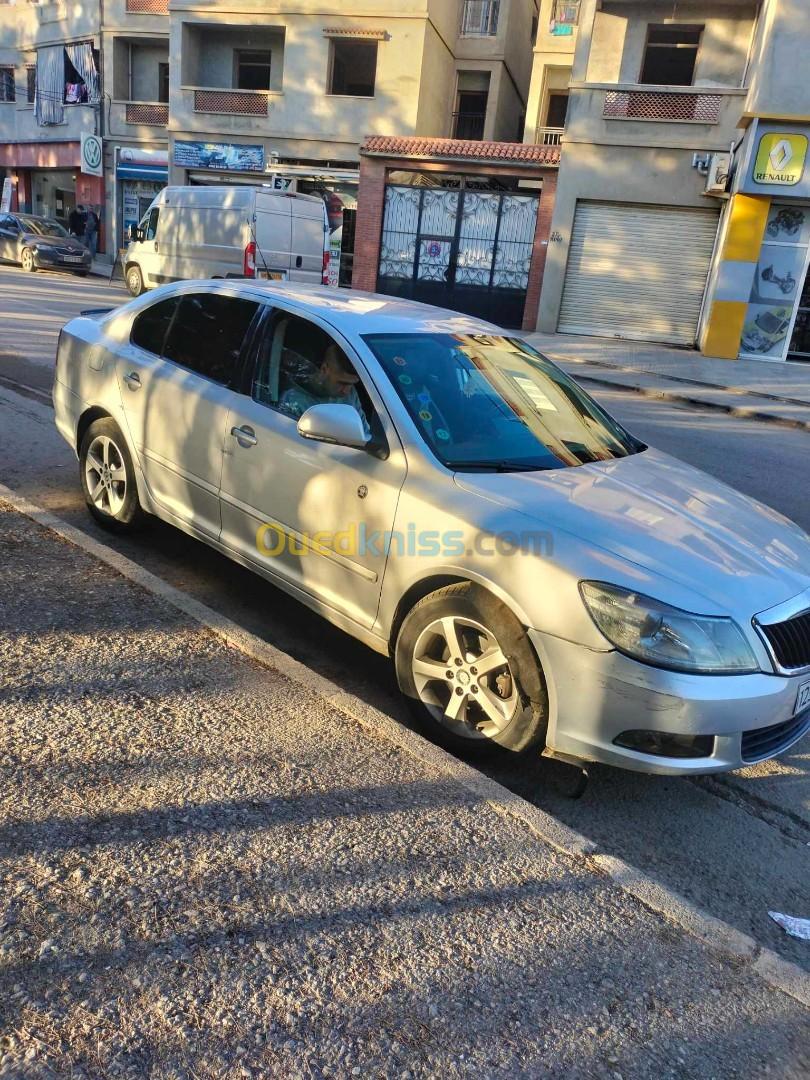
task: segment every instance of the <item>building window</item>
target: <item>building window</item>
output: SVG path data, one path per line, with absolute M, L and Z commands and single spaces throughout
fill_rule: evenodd
M 646 47 L 639 82 L 643 84 L 692 86 L 697 55 L 703 27 L 672 24 L 648 26 Z
M 464 0 L 462 13 L 461 36 L 493 36 L 497 34 L 499 7 L 499 0 Z
M 30 65 L 26 67 L 27 85 L 27 101 L 29 104 L 33 104 L 35 100 L 36 90 L 36 65 Z
M 488 91 L 473 91 L 459 90 L 457 97 L 457 109 L 454 115 L 453 137 L 458 139 L 471 140 L 483 140 L 488 98 Z
M 158 65 L 158 101 L 164 103 L 169 103 L 169 64 L 166 62 L 160 62 Z
M 248 51 L 238 50 L 235 54 L 235 67 L 236 71 L 235 88 L 247 90 L 270 90 L 271 50 L 254 50 Z
M 16 99 L 14 77 L 14 67 L 0 67 L 0 102 L 14 102 Z
M 568 102 L 568 93 L 550 93 L 548 99 L 548 105 L 546 119 L 546 127 L 564 128 L 566 121 Z
M 375 92 L 378 44 L 377 40 L 345 39 L 336 38 L 331 40 L 330 57 L 329 94 L 340 95 L 373 97 Z

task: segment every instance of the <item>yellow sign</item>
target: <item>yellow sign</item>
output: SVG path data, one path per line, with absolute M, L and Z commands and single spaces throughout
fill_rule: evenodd
M 801 182 L 808 146 L 808 137 L 797 134 L 770 133 L 762 136 L 760 140 L 753 175 L 755 184 L 791 186 Z

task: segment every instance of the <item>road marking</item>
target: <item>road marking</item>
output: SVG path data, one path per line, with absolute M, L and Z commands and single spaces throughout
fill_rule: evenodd
M 14 509 L 117 571 L 123 576 L 208 628 L 242 653 L 320 696 L 328 705 L 426 765 L 446 773 L 497 812 L 520 821 L 547 845 L 612 881 L 647 908 L 722 955 L 730 957 L 759 976 L 767 984 L 810 1008 L 810 974 L 725 922 L 706 913 L 656 879 L 615 856 L 599 852 L 596 844 L 498 783 L 480 773 L 329 680 L 127 558 L 0 484 L 0 497 Z

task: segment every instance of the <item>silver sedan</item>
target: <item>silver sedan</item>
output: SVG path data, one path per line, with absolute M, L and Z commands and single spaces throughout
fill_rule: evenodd
M 548 755 L 660 773 L 699 773 L 737 768 L 784 751 L 810 729 L 810 537 L 779 514 L 634 438 L 556 366 L 521 340 L 474 318 L 382 296 L 275 284 L 206 281 L 167 286 L 111 312 L 90 313 L 67 324 L 59 341 L 54 392 L 57 427 L 77 453 L 87 508 L 99 523 L 115 531 L 133 529 L 155 514 L 260 574 L 372 648 L 393 657 L 400 686 L 428 735 L 454 749 L 540 748 Z

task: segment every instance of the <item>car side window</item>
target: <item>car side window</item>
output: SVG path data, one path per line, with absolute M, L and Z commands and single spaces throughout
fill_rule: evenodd
M 258 351 L 251 391 L 253 399 L 297 420 L 312 405 L 320 403 L 345 403 L 355 406 L 368 429 L 373 416 L 373 407 L 367 391 L 346 353 L 329 334 L 310 321 L 283 311 L 278 311 L 269 322 Z
M 159 217 L 159 208 L 154 208 L 150 211 L 146 224 L 144 236 L 144 240 L 154 240 L 156 236 Z
M 259 308 L 257 301 L 223 295 L 216 292 L 183 294 L 180 300 L 180 306 L 169 330 L 163 350 L 164 358 L 220 384 L 228 384 L 233 378 L 248 330 Z
M 141 348 L 157 356 L 162 355 L 167 332 L 171 323 L 180 298 L 175 296 L 151 305 L 139 314 L 134 321 L 130 338 L 131 342 Z

